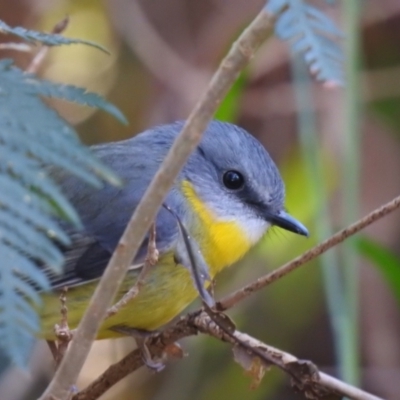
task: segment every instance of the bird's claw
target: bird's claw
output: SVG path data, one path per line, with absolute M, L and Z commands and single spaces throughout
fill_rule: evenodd
M 123 326 L 116 326 L 111 328 L 114 331 L 134 338 L 136 342 L 137 346 L 141 353 L 142 359 L 147 368 L 155 372 L 160 372 L 166 367 L 162 359 L 152 356 L 149 349 L 147 345 L 148 340 L 160 332 L 156 331 L 148 331 L 141 329 Z

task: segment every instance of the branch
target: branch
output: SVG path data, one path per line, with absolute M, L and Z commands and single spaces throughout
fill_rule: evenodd
M 200 331 L 216 338 L 230 343 L 235 346 L 240 346 L 245 345 L 245 351 L 252 352 L 251 357 L 261 357 L 261 361 L 265 362 L 267 369 L 270 365 L 271 360 L 274 365 L 291 375 L 292 379 L 292 384 L 305 393 L 307 398 L 313 398 L 315 399 L 320 398 L 319 394 L 336 393 L 354 400 L 383 400 L 378 397 L 337 379 L 327 374 L 318 371 L 317 367 L 308 361 L 300 360 L 291 354 L 268 345 L 246 334 L 236 330 L 233 334 L 227 334 L 216 324 L 210 318 L 206 313 L 201 313 L 194 319 L 194 324 Z M 259 353 L 264 353 L 264 357 Z M 308 397 L 307 395 L 313 396 L 315 397 Z
M 157 212 L 180 170 L 201 139 L 202 133 L 206 128 L 221 101 L 241 71 L 254 54 L 256 50 L 269 33 L 274 21 L 274 16 L 268 13 L 263 9 L 242 33 L 220 65 L 213 77 L 206 90 L 189 116 L 181 132 L 175 141 L 135 211 L 125 230 L 115 251 L 93 295 L 88 308 L 78 327 L 68 350 L 52 381 L 39 400 L 67 399 L 70 395 L 70 389 L 75 383 L 85 361 L 102 322 L 125 276 L 128 267 L 135 256 Z
M 270 273 L 263 276 L 233 293 L 227 296 L 217 303 L 217 310 L 222 311 L 227 310 L 254 292 L 259 290 L 279 279 L 330 249 L 374 222 L 392 212 L 400 207 L 400 195 L 391 201 L 380 207 L 356 222 L 340 231 L 331 237 Z
M 37 73 L 47 54 L 50 48 L 50 46 L 42 45 L 39 50 L 31 61 L 26 70 L 27 73 Z M 69 23 L 69 18 L 67 15 L 65 18 L 56 24 L 53 28 L 51 32 L 53 34 L 60 34 L 65 31 Z
M 268 367 L 272 364 L 280 368 L 290 375 L 295 386 L 307 394 L 316 395 L 323 393 L 336 393 L 354 400 L 382 400 L 382 399 L 341 381 L 327 374 L 318 371 L 316 367 L 308 361 L 299 360 L 295 356 L 268 345 L 248 335 L 235 330 L 231 335 L 223 331 L 209 316 L 206 312 L 200 310 L 183 317 L 173 326 L 165 330 L 150 340 L 147 345 L 152 354 L 156 356 L 161 356 L 165 348 L 177 340 L 202 332 L 221 340 L 232 344 L 234 348 L 242 345 L 251 358 L 259 357 L 264 364 L 264 367 Z M 98 378 L 77 394 L 73 396 L 72 400 L 96 400 L 111 387 L 126 376 L 143 366 L 143 360 L 139 350 L 134 350 L 118 362 L 111 366 Z
M 135 298 L 136 298 L 140 291 L 144 283 L 145 278 L 151 268 L 155 266 L 158 260 L 159 253 L 156 247 L 156 226 L 154 222 L 150 230 L 148 247 L 147 252 L 144 263 L 138 277 L 136 282 L 124 295 L 118 302 L 108 309 L 105 318 L 106 319 L 118 313 L 120 309 L 124 307 Z
M 62 289 L 59 299 L 61 303 L 61 319 L 60 324 L 55 324 L 54 331 L 56 338 L 56 342 L 57 354 L 55 360 L 56 367 L 58 367 L 62 360 L 68 348 L 69 343 L 72 339 L 73 335 L 69 328 L 68 323 L 68 309 L 66 304 L 67 300 L 67 287 Z M 53 353 L 52 347 L 50 347 L 50 348 Z
M 96 400 L 109 389 L 125 377 L 138 369 L 144 365 L 143 357 L 140 348 L 132 351 L 122 359 L 109 367 L 96 379 L 87 387 L 72 397 L 72 400 Z M 167 328 L 155 336 L 150 338 L 146 344 L 153 357 L 162 357 L 164 349 L 168 346 L 183 338 L 198 334 L 198 330 L 191 322 L 200 312 L 198 311 L 180 318 L 173 326 Z
M 30 52 L 34 49 L 33 48 L 31 45 L 24 43 L 17 43 L 9 42 L 7 43 L 0 43 L 0 50 L 12 50 L 24 52 Z

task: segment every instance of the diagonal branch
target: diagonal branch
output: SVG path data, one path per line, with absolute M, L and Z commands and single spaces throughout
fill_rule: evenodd
M 331 237 L 270 273 L 263 276 L 224 298 L 217 303 L 218 310 L 223 311 L 229 309 L 239 302 L 253 293 L 283 277 L 294 270 L 317 257 L 374 222 L 389 214 L 400 207 L 400 195 L 391 201 L 383 205 L 356 222 L 340 231 Z
M 291 354 L 266 344 L 246 334 L 236 330 L 233 334 L 226 334 L 208 315 L 203 312 L 196 316 L 193 322 L 196 327 L 202 332 L 221 340 L 228 342 L 235 346 L 241 346 L 245 345 L 245 349 L 253 357 L 260 357 L 262 362 L 268 367 L 271 363 L 281 369 L 292 377 L 292 384 L 305 393 L 307 398 L 307 394 L 317 396 L 312 398 L 320 398 L 318 394 L 331 392 L 339 394 L 353 400 L 383 400 L 380 398 L 322 372 L 318 371 L 317 367 L 308 361 L 301 360 Z M 312 372 L 312 378 L 310 375 L 310 369 Z M 308 366 L 303 369 L 304 365 Z
M 166 195 L 183 165 L 200 140 L 203 132 L 212 118 L 218 106 L 241 71 L 252 57 L 259 46 L 271 30 L 275 18 L 263 9 L 242 33 L 220 65 L 202 96 L 189 116 L 180 134 L 177 138 L 130 220 L 118 245 L 93 295 L 88 308 L 78 327 L 68 350 L 52 381 L 40 400 L 67 399 L 70 395 L 70 389 L 76 381 L 103 320 L 125 276 L 127 269 L 137 252 Z
M 132 351 L 119 361 L 107 368 L 107 370 L 96 379 L 87 387 L 72 397 L 72 400 L 96 400 L 109 389 L 125 377 L 138 369 L 144 365 L 144 361 L 140 350 L 137 349 Z M 174 325 L 165 329 L 161 332 L 148 340 L 146 344 L 153 357 L 161 357 L 165 348 L 170 345 L 183 338 L 198 334 L 198 330 L 190 321 L 201 312 L 198 311 L 180 318 Z

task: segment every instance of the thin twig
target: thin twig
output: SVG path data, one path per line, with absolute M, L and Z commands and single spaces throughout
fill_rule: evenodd
M 268 13 L 263 9 L 242 33 L 220 65 L 202 96 L 189 116 L 183 128 L 149 186 L 131 218 L 117 247 L 93 295 L 88 308 L 80 323 L 68 350 L 50 385 L 40 399 L 42 400 L 67 399 L 70 394 L 70 389 L 75 383 L 89 352 L 98 330 L 125 276 L 128 267 L 134 258 L 157 212 L 180 170 L 201 139 L 203 133 L 213 116 L 218 106 L 243 68 L 254 54 L 256 50 L 267 36 L 273 26 L 274 16 Z
M 59 366 L 67 350 L 69 343 L 72 339 L 73 335 L 69 328 L 68 323 L 68 309 L 66 304 L 67 300 L 66 293 L 67 295 L 67 287 L 64 287 L 62 290 L 59 298 L 61 303 L 61 320 L 60 324 L 55 324 L 54 329 L 55 335 L 57 339 L 55 343 L 56 352 L 55 359 L 56 367 Z M 49 343 L 50 349 L 53 354 L 53 350 Z
M 301 366 L 303 362 L 292 355 L 268 345 L 246 334 L 236 331 L 232 335 L 228 335 L 211 319 L 207 313 L 200 310 L 182 318 L 174 325 L 149 340 L 148 347 L 153 355 L 160 356 L 167 346 L 182 338 L 195 335 L 202 332 L 235 345 L 246 343 L 246 351 L 253 351 L 254 356 L 260 356 L 260 352 L 264 353 L 266 361 L 281 368 L 286 372 L 292 369 L 290 375 L 296 374 L 296 378 L 307 385 L 303 390 L 318 392 L 334 391 L 353 400 L 382 400 L 375 396 L 335 378 L 316 369 L 312 371 L 314 376 L 311 381 L 305 381 L 309 379 L 307 370 L 307 376 L 302 377 L 300 372 L 295 369 L 297 365 Z M 130 353 L 118 362 L 112 365 L 99 377 L 86 388 L 73 396 L 72 400 L 96 400 L 110 388 L 126 376 L 144 365 L 140 352 L 136 349 Z
M 156 247 L 156 232 L 155 223 L 153 223 L 149 235 L 149 241 L 148 245 L 147 254 L 143 266 L 136 282 L 129 290 L 117 303 L 108 309 L 105 319 L 106 319 L 116 314 L 120 309 L 124 307 L 138 295 L 142 286 L 143 286 L 145 277 L 146 277 L 150 269 L 157 263 L 158 259 L 159 253 Z
M 31 52 L 33 49 L 32 45 L 30 45 L 26 43 L 19 43 L 9 42 L 7 43 L 0 43 L 0 50 L 11 50 L 25 52 Z
M 270 273 L 263 276 L 224 298 L 217 303 L 217 309 L 221 311 L 227 310 L 239 302 L 253 293 L 283 277 L 292 271 L 296 269 L 342 242 L 349 237 L 360 231 L 369 225 L 400 207 L 400 195 L 391 201 L 380 207 L 356 222 L 309 250 Z
M 50 47 L 46 45 L 42 45 L 26 69 L 26 73 L 37 73 L 50 48 Z M 69 17 L 67 16 L 55 25 L 51 32 L 53 34 L 61 34 L 67 27 L 69 23 Z

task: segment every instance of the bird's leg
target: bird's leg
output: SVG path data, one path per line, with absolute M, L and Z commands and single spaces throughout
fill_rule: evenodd
M 154 358 L 151 354 L 149 349 L 147 345 L 147 341 L 159 333 L 158 331 L 148 331 L 140 329 L 130 327 L 122 326 L 115 326 L 109 329 L 127 336 L 130 336 L 134 338 L 138 348 L 140 350 L 143 361 L 148 368 L 156 372 L 159 372 L 164 369 L 165 365 L 161 358 Z
M 195 288 L 196 288 L 201 298 L 203 303 L 207 304 L 208 307 L 215 307 L 215 301 L 210 292 L 205 289 L 211 281 L 208 264 L 205 261 L 199 246 L 194 238 L 191 236 L 179 217 L 168 205 L 163 204 L 163 207 L 171 213 L 176 219 L 180 234 L 180 238 L 174 256 L 176 262 L 187 268 L 191 274 Z

